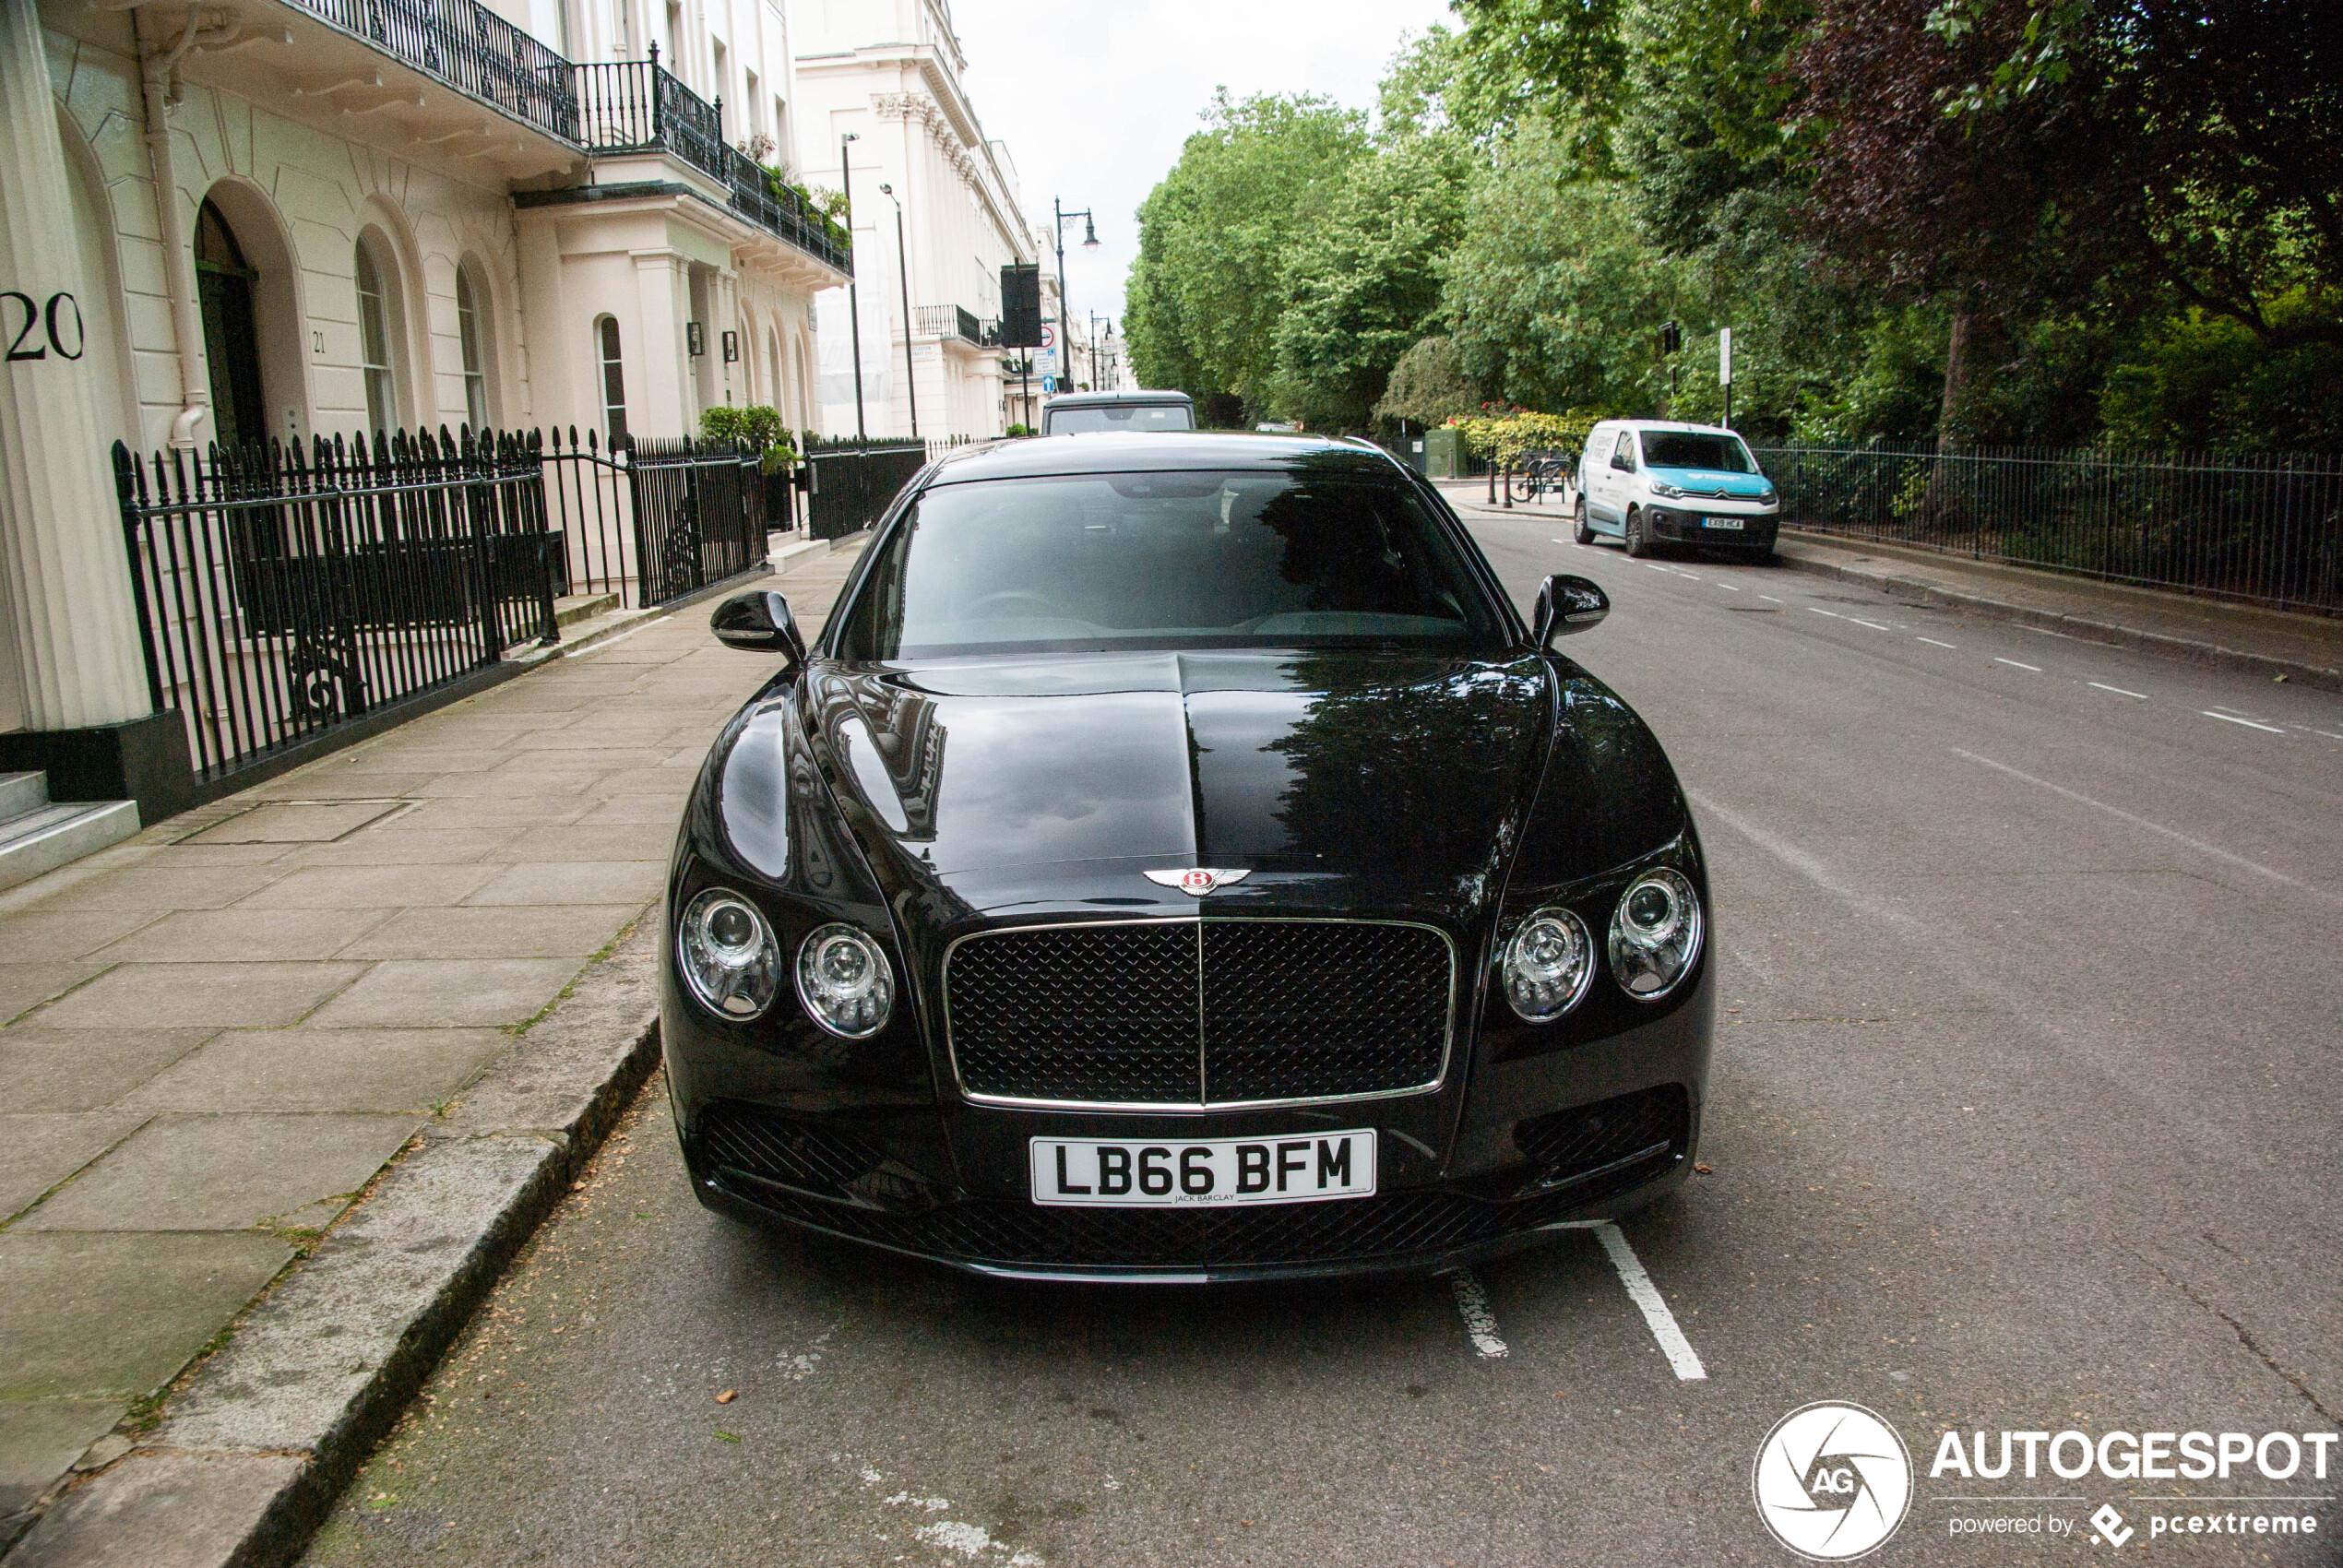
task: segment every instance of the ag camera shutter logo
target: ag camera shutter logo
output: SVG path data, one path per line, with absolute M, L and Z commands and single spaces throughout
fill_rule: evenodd
M 1863 1556 L 1889 1539 L 1909 1510 L 1913 1478 L 1912 1461 L 1900 1437 L 1882 1418 L 1861 1406 L 1825 1400 L 1798 1408 L 1778 1421 L 1761 1444 L 1753 1469 L 1753 1496 L 1761 1518 L 1780 1545 L 1813 1562 L 1842 1562 Z

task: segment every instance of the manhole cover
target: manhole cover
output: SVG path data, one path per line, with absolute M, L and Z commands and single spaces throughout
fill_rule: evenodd
M 174 842 L 203 844 L 275 843 L 324 843 L 342 838 L 416 803 L 401 799 L 266 802 Z

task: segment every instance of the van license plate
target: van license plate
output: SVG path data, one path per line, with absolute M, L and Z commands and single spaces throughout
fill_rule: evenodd
M 1705 528 L 1719 529 L 1742 530 L 1744 527 L 1743 519 L 1736 517 L 1721 517 L 1710 516 L 1703 518 Z
M 1032 1138 L 1029 1142 L 1032 1199 L 1037 1205 L 1085 1206 L 1165 1206 L 1296 1203 L 1368 1196 L 1376 1191 L 1376 1134 L 1371 1129 L 1279 1137 L 1199 1141 Z

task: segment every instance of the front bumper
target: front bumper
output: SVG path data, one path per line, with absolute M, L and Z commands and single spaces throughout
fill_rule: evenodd
M 710 1038 L 679 1018 L 665 1037 L 683 1146 L 695 1194 L 705 1206 L 741 1220 L 805 1229 L 976 1273 L 1047 1279 L 1183 1283 L 1451 1268 L 1519 1249 L 1556 1231 L 1626 1214 L 1682 1186 L 1696 1150 L 1708 1052 L 1711 995 L 1610 1039 L 1515 1062 L 1484 1062 L 1454 1138 L 1443 1138 L 1421 1118 L 1445 1097 L 1413 1096 L 1326 1108 L 1161 1117 L 1026 1111 L 837 1094 L 795 1065 Z M 1373 1196 L 1302 1204 L 1172 1208 L 1068 1208 L 1034 1205 L 1027 1194 L 1029 1137 L 1109 1137 L 1166 1142 L 1290 1135 L 1338 1128 L 1376 1128 L 1380 1190 Z
M 1651 536 L 1654 540 L 1726 549 L 1761 552 L 1772 549 L 1777 540 L 1778 512 L 1749 513 L 1724 505 L 1705 506 L 1697 500 L 1647 505 L 1643 513 Z M 1744 525 L 1739 529 L 1707 528 L 1702 519 L 1710 517 L 1733 517 Z

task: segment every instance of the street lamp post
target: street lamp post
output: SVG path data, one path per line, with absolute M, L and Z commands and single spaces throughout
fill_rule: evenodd
M 1071 350 L 1064 262 L 1064 226 L 1070 220 L 1080 217 L 1087 228 L 1084 248 L 1096 249 L 1100 244 L 1095 232 L 1095 225 L 1090 209 L 1069 211 L 1063 209 L 1059 199 L 1053 196 L 1053 231 L 1060 291 L 1060 319 L 1059 350 L 1062 374 L 1071 364 Z
M 844 133 L 841 138 L 841 186 L 849 225 L 850 319 L 859 445 L 867 445 L 862 370 L 860 362 L 858 273 L 854 259 L 850 181 L 850 145 L 860 138 L 855 133 Z
M 895 205 L 898 234 L 898 259 L 901 279 L 903 315 L 906 339 L 907 396 L 909 402 L 910 435 L 917 439 L 915 369 L 912 352 L 913 322 L 908 287 L 908 254 L 905 239 L 904 216 L 900 201 L 895 196 L 890 184 L 883 183 L 879 188 Z

